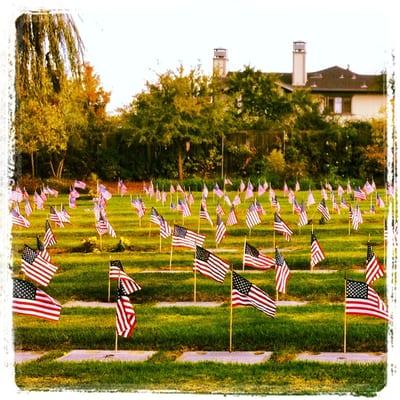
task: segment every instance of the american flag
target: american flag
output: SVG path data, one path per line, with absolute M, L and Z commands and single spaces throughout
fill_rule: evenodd
M 145 206 L 143 202 L 139 197 L 131 202 L 132 205 L 136 210 L 139 218 L 142 218 L 145 214 L 145 210 L 146 210 Z
M 71 191 L 69 194 L 68 201 L 69 199 L 69 207 L 72 208 L 76 208 L 76 197 L 74 196 L 73 195 Z
M 308 219 L 306 211 L 303 202 L 300 207 L 299 219 L 298 226 L 302 227 L 308 224 Z
M 170 188 L 170 192 L 171 194 L 175 193 L 175 189 L 173 185 L 171 183 Z
M 99 187 L 99 193 L 105 200 L 109 200 L 112 196 L 112 195 L 106 188 L 103 184 L 100 184 Z
M 239 189 L 241 193 L 245 190 L 246 187 L 242 179 L 240 183 Z
M 13 290 L 12 311 L 15 313 L 27 315 L 40 318 L 47 320 L 58 321 L 60 316 L 62 306 L 54 299 L 43 291 L 37 288 L 30 282 L 21 279 L 13 278 Z
M 22 253 L 22 257 L 21 268 L 22 272 L 31 279 L 41 285 L 47 286 L 57 269 L 57 267 L 45 259 L 28 246 L 24 244 L 24 249 Z
M 215 194 L 216 195 L 220 198 L 224 195 L 224 193 L 219 187 L 217 182 L 214 187 L 213 191 Z
M 163 190 L 162 189 L 161 196 L 161 200 L 163 206 L 166 202 L 167 200 L 167 193 Z
M 344 209 L 349 209 L 349 207 L 344 197 L 341 198 L 340 207 Z
M 213 227 L 213 223 L 207 209 L 206 203 L 203 199 L 201 202 L 199 218 L 207 220 Z
M 294 197 L 292 205 L 293 211 L 294 212 L 298 214 L 301 212 L 301 207 L 295 198 Z
M 246 224 L 249 229 L 261 223 L 261 221 L 254 204 L 250 204 L 249 208 L 247 209 L 246 216 Z
M 136 315 L 132 305 L 128 296 L 121 284 L 121 286 L 118 289 L 117 294 L 116 317 L 116 329 L 118 335 L 126 338 L 132 335 L 134 328 L 136 324 Z
M 164 218 L 160 215 L 160 234 L 162 238 L 167 238 L 172 235 L 172 230 L 170 226 Z
M 247 186 L 245 197 L 245 199 L 252 198 L 254 195 L 253 190 L 253 186 L 251 182 L 250 181 L 249 179 Z
M 50 256 L 46 248 L 39 238 L 39 236 L 36 236 L 37 248 L 37 254 L 47 261 L 50 262 Z
M 376 190 L 376 185 L 373 178 L 372 179 L 371 186 L 374 191 Z
M 283 190 L 284 196 L 287 196 L 289 192 L 289 190 L 288 186 L 286 182 L 284 182 Z
M 60 227 L 64 227 L 63 220 L 61 216 L 57 210 L 52 206 L 50 206 L 50 210 L 49 217 L 50 220 L 56 223 L 56 225 Z
M 288 201 L 290 204 L 294 204 L 293 203 L 295 199 L 295 194 L 292 189 L 289 189 L 288 196 Z
M 56 244 L 57 242 L 55 237 L 53 233 L 50 225 L 48 221 L 49 220 L 46 220 L 45 225 L 44 244 L 44 245 L 46 248 Z
M 373 253 L 372 246 L 369 242 L 367 245 L 366 272 L 366 283 L 369 285 L 379 278 L 383 277 L 384 273 L 383 266 L 379 263 L 375 254 Z
M 228 195 L 224 195 L 224 201 L 230 208 L 232 205 L 232 204 L 231 200 L 230 200 Z
M 196 249 L 196 245 L 203 245 L 205 239 L 205 235 L 198 234 L 185 228 L 180 226 L 174 225 L 174 229 L 172 239 L 172 246 L 179 247 L 183 247 L 190 248 L 194 250 Z
M 76 198 L 79 198 L 80 197 L 80 193 L 74 188 L 71 188 L 70 191 L 71 195 Z
M 275 192 L 272 187 L 270 183 L 269 192 L 269 198 L 271 202 L 272 200 L 275 196 Z
M 321 196 L 323 200 L 328 200 L 328 196 L 325 189 L 323 187 L 321 191 Z
M 289 241 L 291 236 L 293 233 L 290 228 L 286 224 L 276 212 L 274 215 L 274 230 L 283 234 L 284 235 L 286 240 Z
M 208 189 L 206 185 L 207 184 L 203 184 L 202 197 L 204 199 L 206 199 L 208 196 Z
M 367 180 L 363 188 L 363 190 L 366 194 L 367 195 L 371 194 L 374 190 L 374 189 L 371 184 L 370 184 L 368 180 Z
M 281 293 L 286 293 L 286 288 L 288 279 L 290 275 L 290 271 L 285 260 L 279 251 L 277 247 L 275 250 L 275 267 L 276 273 L 275 278 L 277 291 Z
M 365 193 L 358 187 L 354 190 L 354 198 L 360 200 L 366 200 L 366 198 L 367 198 Z
M 323 198 L 317 207 L 317 210 L 322 214 L 323 218 L 327 221 L 331 219 L 331 217 L 328 209 L 325 202 L 325 198 L 324 200 Z
M 25 227 L 26 228 L 30 226 L 30 222 L 24 217 L 14 208 L 11 211 L 11 218 L 12 224 L 19 226 Z
M 194 204 L 194 197 L 189 187 L 189 194 L 187 200 L 187 201 L 190 206 Z
M 231 209 L 228 215 L 227 222 L 227 226 L 231 226 L 237 224 L 238 222 L 234 206 L 232 205 Z
M 258 189 L 258 196 L 262 196 L 265 192 L 266 191 L 265 187 L 261 184 L 259 182 Z
M 122 180 L 120 178 L 118 181 L 118 189 L 121 196 L 125 195 L 127 192 L 128 191 L 126 186 Z
M 35 189 L 35 193 L 33 193 L 33 200 L 36 205 L 36 208 L 39 210 L 43 210 L 44 202 L 42 198 L 40 196 Z
M 127 295 L 129 295 L 137 291 L 141 290 L 141 286 L 135 282 L 133 278 L 129 277 L 125 272 L 123 268 L 122 264 L 120 260 L 111 260 L 109 266 L 109 280 L 119 280 L 120 284 L 125 291 Z
M 29 200 L 29 195 L 24 186 L 22 193 L 24 199 Z
M 242 305 L 247 306 L 252 306 L 271 317 L 274 317 L 276 313 L 276 305 L 274 300 L 264 291 L 240 275 L 233 271 L 232 282 L 232 306 L 238 306 Z
M 332 207 L 333 211 L 338 212 L 336 213 L 340 214 L 340 208 L 336 201 L 335 196 L 332 196 Z
M 394 198 L 394 187 L 393 185 L 388 183 L 387 185 L 386 192 L 390 197 Z
M 338 185 L 337 193 L 339 197 L 339 198 L 343 196 L 344 192 L 344 190 L 342 186 L 340 185 Z
M 280 210 L 280 204 L 278 200 L 277 196 L 275 196 L 271 198 L 271 203 L 272 207 L 274 207 L 278 213 Z
M 47 199 L 47 197 L 43 189 L 42 191 L 41 189 L 40 196 L 44 203 Z
M 109 235 L 114 238 L 116 237 L 116 233 L 112 226 L 109 222 L 110 221 L 106 220 L 107 228 Z
M 296 181 L 295 186 L 295 191 L 300 191 L 301 190 L 300 185 L 298 181 Z
M 25 212 L 27 217 L 29 217 L 32 213 L 32 208 L 30 203 L 28 199 L 25 199 Z
M 221 205 L 218 203 L 216 207 L 216 214 L 219 215 L 225 215 L 225 212 Z
M 151 181 L 150 181 L 148 189 L 148 193 L 151 199 L 153 197 L 155 193 L 154 188 L 153 182 Z
M 383 200 L 379 195 L 377 192 L 376 197 L 376 206 L 380 208 L 384 208 L 385 206 L 385 204 Z
M 260 215 L 265 215 L 265 211 L 261 204 L 258 200 L 255 200 L 254 204 L 257 212 Z
M 243 262 L 245 266 L 248 266 L 264 270 L 272 268 L 275 266 L 275 260 L 272 258 L 264 255 L 257 250 L 257 249 L 246 242 L 244 250 L 244 258 Z
M 101 214 L 99 218 L 96 222 L 96 229 L 98 233 L 100 236 L 103 235 L 108 232 L 108 226 L 107 222 Z
M 154 207 L 151 208 L 150 217 L 150 221 L 154 223 L 155 224 L 160 225 L 160 221 L 159 217 L 160 215 Z
M 75 180 L 74 183 L 74 188 L 76 188 L 85 189 L 86 187 L 86 183 L 82 182 L 84 181 Z
M 325 259 L 325 255 L 314 233 L 311 233 L 311 267 L 313 267 Z
M 241 202 L 239 194 L 237 194 L 233 200 L 232 203 L 233 206 L 238 206 Z
M 346 299 L 345 310 L 346 314 L 361 315 L 374 316 L 372 317 L 382 318 L 386 320 L 390 320 L 387 308 L 373 288 L 372 288 L 366 283 L 358 281 L 346 280 Z
M 176 187 L 176 191 L 183 193 L 185 193 L 185 192 L 181 185 L 178 183 Z
M 220 243 L 225 236 L 226 232 L 226 228 L 220 216 L 221 215 L 217 215 L 217 219 L 215 236 L 215 240 L 217 245 Z
M 232 185 L 232 181 L 228 178 L 225 178 L 224 180 L 224 184 L 227 185 Z
M 197 245 L 196 248 L 196 252 L 193 267 L 194 271 L 198 271 L 202 274 L 218 282 L 223 283 L 226 274 L 229 269 L 229 264 L 202 247 Z
M 182 212 L 183 217 L 187 217 L 191 216 L 191 211 L 187 202 L 185 201 L 187 200 L 180 200 L 179 198 L 178 203 L 178 207 L 177 205 L 178 210 Z
M 325 188 L 330 192 L 334 191 L 333 190 L 332 185 L 330 183 L 326 182 L 325 184 Z
M 347 186 L 346 190 L 348 195 L 350 195 L 353 191 L 351 186 L 350 181 L 347 182 Z
M 70 223 L 70 216 L 64 206 L 61 206 L 60 209 L 59 215 L 63 222 Z
M 309 206 L 315 204 L 315 200 L 313 194 L 311 190 L 309 190 L 308 195 L 307 202 L 307 206 Z
M 349 216 L 352 222 L 352 226 L 354 230 L 358 230 L 360 224 L 363 223 L 363 220 L 360 208 L 357 205 L 353 211 L 350 207 L 349 214 Z

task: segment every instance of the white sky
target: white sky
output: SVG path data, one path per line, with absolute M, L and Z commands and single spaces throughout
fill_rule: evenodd
M 379 1 L 366 1 L 336 0 L 331 2 L 311 0 L 305 1 L 273 0 L 196 0 L 88 1 L 72 1 L 58 2 L 53 0 L 38 2 L 54 8 L 56 4 L 65 4 L 73 13 L 86 49 L 86 60 L 91 63 L 100 77 L 104 88 L 111 92 L 110 112 L 129 103 L 134 95 L 144 89 L 146 80 L 156 80 L 156 74 L 171 69 L 175 70 L 181 63 L 187 69 L 200 64 L 205 73 L 211 73 L 213 49 L 221 46 L 228 50 L 228 70 L 237 70 L 248 64 L 263 71 L 280 72 L 290 72 L 292 67 L 292 42 L 296 40 L 307 41 L 307 54 L 306 65 L 308 72 L 336 65 L 346 68 L 348 64 L 355 73 L 378 73 L 385 68 L 390 59 L 391 48 L 390 37 L 391 25 L 388 18 L 393 14 L 388 8 L 389 0 Z

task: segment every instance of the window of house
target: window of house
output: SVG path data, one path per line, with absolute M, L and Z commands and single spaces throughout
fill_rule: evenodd
M 340 114 L 351 114 L 351 97 L 341 97 L 337 96 L 333 97 L 334 96 L 330 97 L 326 97 L 326 106 L 329 113 Z

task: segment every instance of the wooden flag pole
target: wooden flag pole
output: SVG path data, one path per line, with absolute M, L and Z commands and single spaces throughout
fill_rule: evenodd
M 245 268 L 245 252 L 247 240 L 247 236 L 245 236 L 243 251 L 243 260 L 242 269 L 244 272 Z
M 313 271 L 313 266 L 312 265 L 311 258 L 310 260 L 310 270 Z M 313 223 L 312 225 L 312 229 L 311 233 L 313 233 L 314 232 L 313 227 Z
M 162 250 L 162 241 L 161 230 L 161 226 L 160 228 L 159 243 L 159 251 L 161 254 Z
M 115 334 L 115 352 L 119 351 L 118 350 L 118 334 L 117 329 L 116 327 Z M 118 289 L 116 290 L 119 290 L 120 282 L 120 276 L 121 270 L 119 270 L 118 281 L 117 287 Z M 117 323 L 117 315 L 116 317 L 116 325 Z M 118 299 L 117 300 L 118 302 Z
M 194 274 L 194 303 L 196 303 L 197 286 L 197 278 L 196 269 L 194 266 L 193 270 Z M 196 249 L 195 251 L 195 259 L 196 257 Z
M 344 341 L 343 352 L 346 353 L 347 347 L 347 321 L 346 306 L 347 288 L 346 289 L 347 279 L 347 271 L 345 271 L 345 295 L 344 314 Z
M 351 233 L 351 220 L 349 216 L 348 229 L 348 235 L 352 234 Z
M 110 302 L 110 290 L 111 286 L 110 277 L 110 266 L 111 256 L 109 256 L 109 264 L 108 279 L 108 302 Z
M 200 216 L 201 207 L 201 203 L 200 201 L 200 206 L 198 220 L 198 226 L 197 233 L 201 232 L 200 231 L 200 223 L 201 225 Z
M 172 237 L 171 240 L 171 244 L 170 253 L 170 257 L 169 268 L 171 272 L 172 266 L 172 256 L 173 252 Z
M 148 237 L 152 236 L 151 235 L 151 222 L 149 219 L 149 230 Z
M 386 242 L 387 232 L 386 233 L 385 230 L 385 217 L 383 218 L 384 232 L 383 249 L 383 264 L 385 267 L 386 263 Z M 386 231 L 387 231 L 387 227 L 386 226 Z
M 100 249 L 100 252 L 102 252 L 102 236 L 103 235 L 99 234 Z
M 233 301 L 232 297 L 233 283 L 233 266 L 231 266 L 231 273 L 230 292 L 230 319 L 229 338 L 229 351 L 231 354 L 233 347 L 233 343 L 232 345 L 233 339 Z

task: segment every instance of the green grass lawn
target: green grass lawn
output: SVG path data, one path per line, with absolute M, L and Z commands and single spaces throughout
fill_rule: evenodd
M 52 227 L 59 243 L 48 250 L 59 269 L 45 291 L 62 303 L 72 300 L 108 301 L 108 264 L 110 259 L 120 259 L 127 273 L 143 287 L 132 296 L 138 322 L 132 338 L 119 340 L 119 349 L 144 349 L 161 351 L 144 364 L 98 363 L 60 364 L 52 361 L 60 352 L 78 348 L 93 349 L 112 349 L 114 345 L 115 313 L 113 309 L 63 308 L 60 321 L 55 323 L 18 315 L 14 317 L 15 349 L 51 351 L 42 361 L 16 366 L 16 382 L 22 388 L 32 390 L 62 388 L 90 390 L 115 390 L 122 391 L 145 390 L 197 392 L 279 394 L 352 393 L 370 395 L 381 389 L 385 381 L 385 365 L 356 366 L 311 364 L 293 361 L 294 353 L 302 351 L 343 351 L 343 329 L 344 276 L 364 281 L 366 246 L 369 237 L 380 262 L 384 260 L 383 222 L 385 209 L 377 209 L 375 214 L 369 214 L 369 200 L 361 203 L 364 221 L 359 230 L 348 232 L 348 211 L 343 210 L 341 216 L 331 212 L 332 219 L 324 225 L 317 224 L 320 217 L 314 204 L 307 213 L 314 222 L 313 228 L 327 258 L 310 273 L 310 225 L 298 229 L 298 219 L 281 191 L 276 191 L 282 208 L 281 217 L 295 232 L 290 242 L 272 231 L 273 213 L 267 193 L 259 199 L 267 214 L 261 217 L 262 223 L 249 232 L 244 223 L 248 200 L 236 209 L 240 224 L 227 228 L 227 236 L 216 249 L 214 238 L 215 232 L 207 221 L 201 220 L 200 231 L 207 235 L 204 246 L 228 262 L 248 279 L 275 297 L 274 270 L 255 272 L 249 268 L 241 273 L 244 237 L 266 255 L 273 256 L 274 240 L 293 272 L 289 280 L 287 294 L 278 296 L 280 300 L 310 301 L 308 305 L 300 307 L 278 307 L 276 319 L 272 319 L 253 308 L 234 308 L 233 344 L 235 350 L 265 350 L 274 352 L 272 359 L 261 366 L 234 366 L 209 363 L 202 365 L 183 365 L 172 362 L 183 350 L 227 350 L 228 342 L 230 282 L 228 274 L 223 285 L 197 274 L 197 301 L 223 301 L 224 306 L 216 308 L 156 308 L 153 304 L 159 301 L 191 301 L 193 297 L 193 251 L 186 249 L 173 249 L 172 264 L 170 268 L 170 239 L 163 239 L 160 253 L 159 227 L 149 223 L 149 212 L 152 205 L 170 223 L 183 224 L 181 215 L 144 196 L 147 212 L 140 225 L 137 215 L 128 197 L 113 196 L 107 207 L 107 215 L 118 237 L 103 236 L 100 250 L 90 253 L 82 252 L 82 241 L 97 235 L 91 198 L 79 198 L 77 209 L 69 210 L 72 224 L 64 228 Z M 386 351 L 387 324 L 382 320 L 366 317 L 348 316 L 347 351 Z M 14 275 L 20 277 L 21 252 L 25 243 L 36 249 L 36 234 L 43 238 L 47 209 L 32 213 L 30 228 L 13 227 L 11 267 Z M 184 227 L 197 231 L 200 193 L 194 193 L 196 202 L 192 209 L 192 216 L 184 219 Z M 208 211 L 214 221 L 217 202 L 210 192 L 208 200 Z M 373 286 L 385 301 L 386 284 L 383 278 Z M 56 199 L 50 198 L 46 205 L 68 205 L 67 197 L 63 195 Z M 113 252 L 122 236 L 129 245 L 129 250 Z M 115 301 L 116 282 L 111 283 L 111 301 Z M 296 194 L 297 201 L 306 200 L 307 191 Z M 317 190 L 314 194 L 317 204 L 321 199 Z M 223 205 L 227 215 L 230 207 Z M 331 269 L 338 272 L 323 273 Z M 100 249 L 99 236 L 96 247 Z

